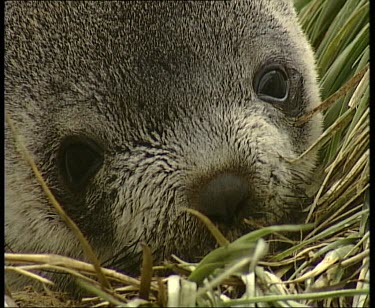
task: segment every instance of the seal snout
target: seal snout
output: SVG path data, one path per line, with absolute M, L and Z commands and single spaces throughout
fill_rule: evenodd
M 248 199 L 248 185 L 241 177 L 231 174 L 220 174 L 212 179 L 202 187 L 198 197 L 198 207 L 197 209 L 214 221 L 217 222 L 228 222 L 232 221 L 235 215 L 241 206 Z

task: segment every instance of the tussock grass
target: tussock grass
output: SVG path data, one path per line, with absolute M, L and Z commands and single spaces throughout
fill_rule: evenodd
M 165 278 L 150 274 L 157 273 L 162 267 L 152 267 L 152 257 L 145 247 L 142 277 L 137 279 L 109 270 L 64 257 L 52 255 L 37 255 L 5 254 L 6 271 L 17 271 L 39 280 L 46 285 L 51 283 L 33 272 L 37 269 L 56 269 L 76 276 L 81 281 L 81 285 L 96 296 L 83 299 L 80 304 L 97 307 L 110 305 L 119 306 L 157 305 L 162 306 L 236 306 L 259 307 L 308 307 L 312 306 L 337 307 L 369 307 L 369 94 L 369 0 L 295 0 L 302 25 L 309 37 L 316 53 L 323 103 L 318 109 L 324 113 L 325 132 L 314 146 L 321 146 L 321 169 L 325 177 L 312 203 L 306 210 L 306 226 L 276 226 L 255 231 L 231 243 L 226 240 L 217 228 L 206 219 L 201 218 L 222 246 L 208 255 L 198 264 L 190 264 L 176 258 L 176 264 L 166 264 L 167 268 L 176 270 L 176 274 Z M 301 239 L 285 250 L 275 255 L 267 255 L 267 244 L 262 238 L 271 232 L 294 231 L 301 231 Z M 101 284 L 92 278 L 99 275 Z M 14 292 L 13 297 L 18 300 L 21 296 Z M 110 287 L 110 283 L 115 283 L 121 287 Z M 65 305 L 78 303 L 64 301 Z M 49 305 L 59 306 L 60 302 Z M 200 215 L 191 211 L 191 215 Z

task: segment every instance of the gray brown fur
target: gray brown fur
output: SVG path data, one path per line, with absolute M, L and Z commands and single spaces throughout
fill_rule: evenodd
M 138 270 L 142 241 L 150 246 L 157 261 L 167 259 L 173 253 L 187 260 L 201 256 L 215 245 L 212 237 L 197 219 L 180 210 L 184 207 L 195 207 L 197 190 L 220 173 L 238 174 L 247 181 L 252 198 L 241 210 L 232 224 L 220 226 L 227 237 L 233 239 L 252 229 L 242 223 L 242 219 L 248 217 L 262 225 L 292 222 L 291 217 L 300 211 L 305 189 L 311 182 L 317 154 L 313 152 L 297 165 L 287 162 L 303 152 L 321 134 L 321 116 L 316 117 L 300 127 L 294 125 L 295 117 L 315 107 L 320 100 L 312 51 L 300 27 L 291 1 L 269 0 L 244 1 L 92 2 L 6 2 L 5 13 L 5 89 L 6 111 L 15 122 L 23 142 L 31 153 L 47 182 L 64 208 L 85 234 L 104 263 L 133 273 Z M 30 167 L 17 152 L 10 132 L 6 128 L 6 192 L 5 227 L 7 248 L 17 252 L 48 252 L 83 258 L 79 243 L 52 208 L 34 177 Z M 86 190 L 76 195 L 64 186 L 57 165 L 57 154 L 61 143 L 67 135 L 87 136 L 96 141 L 104 150 L 104 165 L 92 179 Z M 252 85 L 255 72 L 268 61 L 282 63 L 293 77 L 292 90 L 298 105 L 297 112 L 291 114 L 257 98 Z

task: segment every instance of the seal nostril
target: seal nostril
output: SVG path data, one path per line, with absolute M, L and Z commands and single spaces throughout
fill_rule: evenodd
M 248 197 L 248 191 L 246 183 L 243 179 L 238 176 L 230 174 L 221 174 L 213 179 L 205 185 L 199 193 L 198 206 L 200 211 L 214 220 L 227 222 L 231 220 L 240 206 Z

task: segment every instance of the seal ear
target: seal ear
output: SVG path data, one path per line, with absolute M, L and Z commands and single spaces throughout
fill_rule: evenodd
M 100 168 L 103 162 L 103 155 L 102 151 L 96 143 L 90 139 L 77 137 L 71 137 L 63 141 L 60 150 L 60 168 L 62 176 L 71 189 L 76 190 L 82 189 L 88 181 Z

